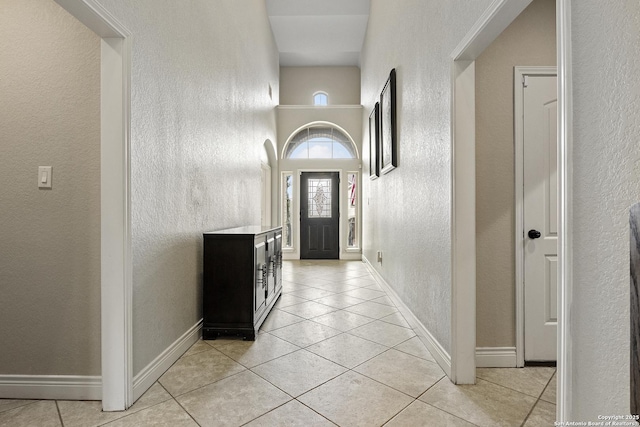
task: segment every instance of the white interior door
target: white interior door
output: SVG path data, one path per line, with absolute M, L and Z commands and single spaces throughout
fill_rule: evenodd
M 555 361 L 557 357 L 557 273 L 558 265 L 557 246 L 558 224 L 557 125 L 557 75 L 525 75 L 523 86 L 523 185 L 524 201 L 523 205 L 524 245 L 524 355 L 525 361 Z

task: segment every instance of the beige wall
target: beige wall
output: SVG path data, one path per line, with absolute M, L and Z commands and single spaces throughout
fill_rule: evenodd
M 356 67 L 281 67 L 280 72 L 280 104 L 285 105 L 313 105 L 313 93 L 320 91 L 327 92 L 329 100 L 329 105 L 360 105 L 360 69 Z
M 476 187 L 477 289 L 477 347 L 515 347 L 515 223 L 514 164 L 513 67 L 532 65 L 548 66 L 556 64 L 555 9 L 555 0 L 534 0 L 523 12 L 476 60 Z
M 100 39 L 51 0 L 0 0 L 0 183 L 0 359 L 0 374 L 49 375 L 100 375 Z M 49 190 L 37 189 L 38 166 L 53 166 L 53 188 Z

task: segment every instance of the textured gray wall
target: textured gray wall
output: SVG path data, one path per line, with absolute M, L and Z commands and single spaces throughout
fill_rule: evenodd
M 572 1 L 573 81 L 574 94 L 573 195 L 573 306 L 570 319 L 573 330 L 573 357 L 570 368 L 573 372 L 573 419 L 596 419 L 599 414 L 629 414 L 629 333 L 629 236 L 628 217 L 629 207 L 640 199 L 640 114 L 640 3 L 633 1 L 607 2 L 592 0 Z
M 454 0 L 435 2 L 416 0 L 372 0 L 369 23 L 362 56 L 362 104 L 365 108 L 363 124 L 368 125 L 368 117 L 392 68 L 397 69 L 398 107 L 398 168 L 374 181 L 368 181 L 368 142 L 364 143 L 363 174 L 364 254 L 412 311 L 448 352 L 451 348 L 451 223 L 450 219 L 451 165 L 450 107 L 451 53 L 491 1 L 487 0 L 473 2 Z M 376 263 L 376 253 L 383 251 L 383 263 Z M 362 133 L 368 141 L 368 129 Z
M 101 375 L 100 355 L 100 39 L 51 0 L 0 0 L 0 183 L 0 347 L 0 374 L 47 375 Z M 53 188 L 49 190 L 38 189 L 38 166 L 53 166 Z
M 477 347 L 515 347 L 515 229 L 514 156 L 514 119 L 513 66 L 541 65 L 551 66 L 556 65 L 555 0 L 534 0 L 522 13 L 476 60 L 476 213 L 477 263 L 476 267 L 477 323 Z
M 278 57 L 263 0 L 195 0 L 187 2 L 168 0 L 101 0 L 102 4 L 132 32 L 132 122 L 131 126 L 132 166 L 133 330 L 133 353 L 134 375 L 138 373 L 201 318 L 202 232 L 234 226 L 260 223 L 261 177 L 260 156 L 265 140 L 276 141 L 275 107 L 278 103 L 279 83 Z M 269 98 L 268 86 L 272 87 L 273 99 Z

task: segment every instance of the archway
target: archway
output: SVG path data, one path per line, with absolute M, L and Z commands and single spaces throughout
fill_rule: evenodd
M 277 181 L 277 157 L 275 148 L 273 142 L 268 139 L 264 141 L 261 152 L 261 221 L 262 225 L 276 225 L 277 217 L 277 191 L 274 191 L 273 183 Z

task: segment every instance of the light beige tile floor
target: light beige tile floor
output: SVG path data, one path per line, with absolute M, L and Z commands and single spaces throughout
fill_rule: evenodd
M 553 425 L 555 414 L 555 368 L 477 369 L 478 384 L 471 386 L 453 386 L 390 298 L 373 278 L 363 263 L 355 261 L 297 261 L 284 263 L 283 294 L 253 342 L 230 339 L 196 342 L 131 409 L 123 412 L 102 413 L 99 402 L 0 400 L 0 427 L 45 426 L 315 426 L 519 426 L 532 427 Z

